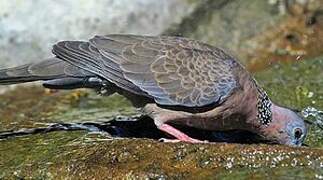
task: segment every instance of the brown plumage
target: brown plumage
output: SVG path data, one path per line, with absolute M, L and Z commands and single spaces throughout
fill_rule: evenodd
M 87 42 L 81 41 L 62 41 L 53 46 L 54 57 L 40 63 L 30 64 L 15 68 L 0 70 L 0 84 L 9 84 L 39 80 L 45 80 L 44 86 L 49 88 L 64 89 L 70 89 L 84 87 L 106 90 L 110 93 L 117 92 L 127 97 L 137 106 L 141 106 L 146 114 L 153 118 L 157 127 L 183 141 L 196 142 L 201 141 L 193 139 L 171 126 L 172 122 L 198 128 L 212 130 L 224 130 L 241 129 L 254 132 L 262 136 L 266 139 L 280 143 L 294 145 L 300 145 L 305 138 L 306 130 L 303 120 L 291 111 L 273 104 L 263 90 L 257 86 L 256 82 L 237 60 L 223 50 L 198 41 L 180 37 L 174 37 L 162 36 L 158 37 L 129 35 L 109 35 L 94 37 Z M 295 132 L 299 133 L 297 138 Z

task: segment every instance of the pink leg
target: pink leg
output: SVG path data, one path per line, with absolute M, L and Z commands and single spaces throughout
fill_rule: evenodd
M 163 131 L 177 138 L 172 140 L 168 139 L 163 139 L 164 142 L 181 142 L 179 141 L 194 143 L 205 143 L 208 141 L 203 141 L 189 137 L 189 136 L 175 128 L 167 124 L 166 123 L 166 122 L 178 119 L 184 119 L 191 116 L 190 115 L 189 113 L 174 111 L 163 109 L 159 107 L 155 104 L 148 104 L 144 107 L 143 112 L 153 119 L 155 124 L 159 130 Z
M 166 142 L 181 142 L 179 141 L 194 143 L 204 143 L 207 141 L 203 141 L 189 137 L 189 136 L 175 128 L 167 124 L 162 124 L 158 126 L 157 126 L 160 130 L 165 132 L 177 138 L 176 140 L 171 140 L 163 139 L 165 143 Z

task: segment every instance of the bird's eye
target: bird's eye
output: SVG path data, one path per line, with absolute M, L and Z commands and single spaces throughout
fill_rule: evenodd
M 302 137 L 302 133 L 303 134 L 301 129 L 299 128 L 295 128 L 294 131 L 294 136 L 296 139 L 300 139 Z

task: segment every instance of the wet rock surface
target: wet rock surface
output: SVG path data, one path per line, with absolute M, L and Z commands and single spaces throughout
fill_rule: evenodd
M 164 179 L 172 178 L 176 179 L 180 178 L 185 179 L 204 178 L 209 179 L 226 177 L 231 178 L 282 177 L 289 177 L 298 178 L 305 177 L 314 178 L 322 174 L 323 156 L 322 150 L 305 148 L 293 148 L 281 146 L 269 146 L 265 145 L 247 146 L 236 144 L 220 144 L 222 143 L 204 145 L 202 144 L 186 144 L 178 143 L 174 144 L 164 143 L 159 143 L 155 141 L 142 139 L 133 139 L 113 140 L 97 135 L 90 135 L 80 132 L 58 132 L 46 134 L 24 137 L 1 141 L 1 151 L 7 151 L 6 156 L 1 155 L 2 177 L 31 178 L 79 178 L 85 179 L 94 178 L 125 178 L 136 179 L 149 178 Z

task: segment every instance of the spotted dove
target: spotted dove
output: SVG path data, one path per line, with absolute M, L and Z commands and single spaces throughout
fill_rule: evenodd
M 303 119 L 291 110 L 274 104 L 269 98 L 264 90 L 259 87 L 254 79 L 236 59 L 222 49 L 194 40 L 181 37 L 125 35 L 114 34 L 103 36 L 96 36 L 88 41 L 61 41 L 54 45 L 52 51 L 54 56 L 38 63 L 33 63 L 13 68 L 0 70 L 0 85 L 11 84 L 42 80 L 44 87 L 54 89 L 92 88 L 111 94 L 116 92 L 128 98 L 137 107 L 142 107 L 143 112 L 154 120 L 155 125 L 161 130 L 175 137 L 174 141 L 197 142 L 201 141 L 190 137 L 173 126 L 177 124 L 213 131 L 238 129 L 253 132 L 270 141 L 293 146 L 300 146 L 304 140 L 307 132 Z

